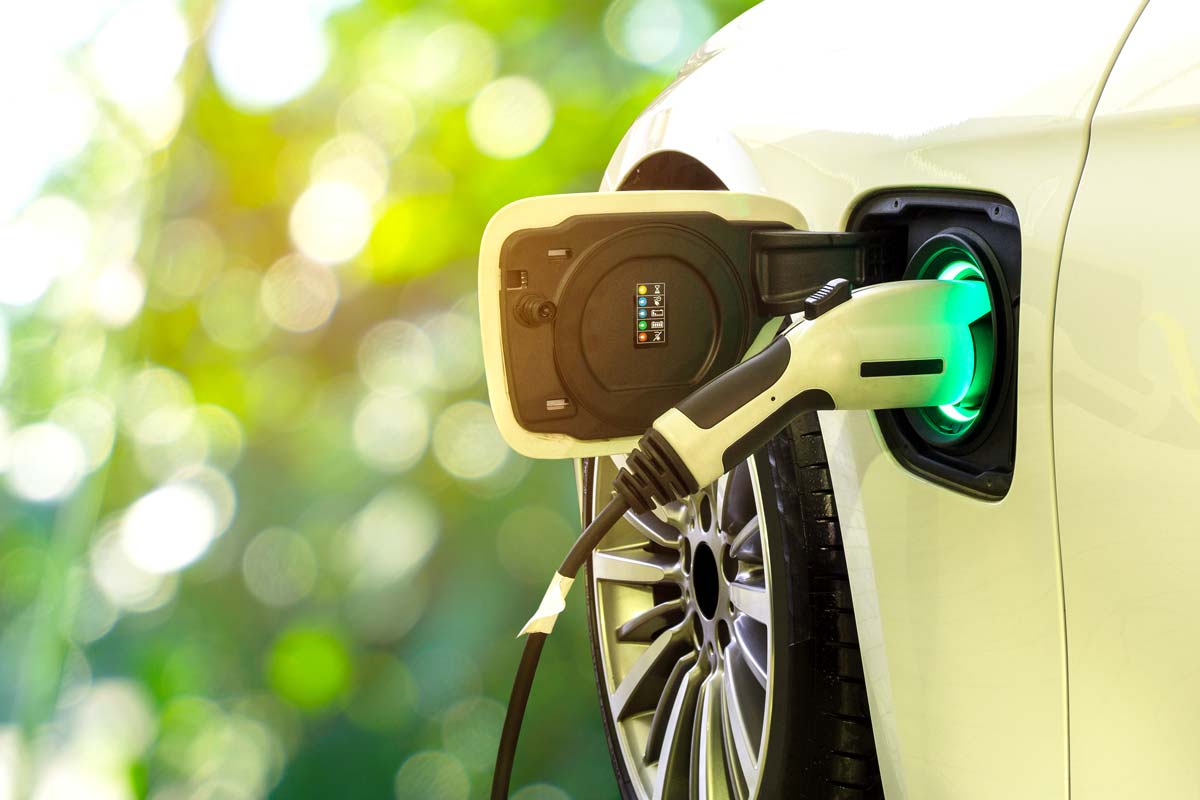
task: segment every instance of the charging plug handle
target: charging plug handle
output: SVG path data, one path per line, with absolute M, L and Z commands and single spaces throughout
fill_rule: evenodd
M 900 281 L 849 292 L 845 280 L 837 279 L 809 299 L 813 318 L 793 324 L 760 353 L 725 372 L 655 420 L 613 484 L 635 511 L 643 512 L 698 490 L 750 456 L 802 412 L 815 410 L 923 407 L 960 401 L 969 389 L 974 372 L 974 345 L 969 325 L 990 311 L 987 288 L 982 282 Z

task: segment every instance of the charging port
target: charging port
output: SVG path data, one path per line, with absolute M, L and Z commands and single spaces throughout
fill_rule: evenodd
M 1008 492 L 1015 464 L 1016 410 L 1016 345 L 1020 279 L 1020 232 L 1016 212 L 1006 200 L 989 195 L 932 191 L 880 194 L 865 200 L 851 216 L 848 231 L 885 232 L 905 246 L 890 248 L 883 270 L 886 279 L 915 279 L 984 282 L 987 286 L 992 311 L 970 327 L 974 349 L 973 378 L 964 396 L 956 402 L 933 407 L 876 412 L 880 430 L 889 449 L 906 468 L 944 486 L 985 499 L 999 499 Z

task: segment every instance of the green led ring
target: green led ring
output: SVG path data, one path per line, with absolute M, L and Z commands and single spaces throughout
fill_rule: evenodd
M 949 441 L 956 441 L 967 435 L 978 421 L 991 377 L 995 349 L 993 320 L 990 313 L 970 326 L 975 347 L 974 377 L 964 397 L 954 403 L 919 409 L 916 413 L 939 437 Z M 951 281 L 968 280 L 986 281 L 986 275 L 974 254 L 965 248 L 952 245 L 940 249 L 928 256 L 917 272 L 917 277 Z
M 937 280 L 951 281 L 966 280 L 985 280 L 984 275 L 979 266 L 971 262 L 963 260 L 953 262 L 941 270 L 936 277 Z M 967 407 L 961 398 L 958 403 L 941 405 L 936 408 L 948 418 L 954 422 L 967 424 L 973 422 L 979 415 L 980 407 L 976 406 L 972 408 Z

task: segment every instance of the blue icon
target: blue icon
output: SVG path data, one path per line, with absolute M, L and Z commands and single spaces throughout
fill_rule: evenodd
M 647 298 L 645 297 L 639 297 L 638 300 L 638 305 L 641 306 L 646 306 L 647 304 Z
M 647 311 L 644 309 L 639 309 L 638 314 L 639 318 L 645 318 L 647 315 Z

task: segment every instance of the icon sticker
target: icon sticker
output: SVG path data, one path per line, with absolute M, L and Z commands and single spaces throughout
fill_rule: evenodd
M 662 344 L 666 344 L 666 283 L 648 281 L 636 283 L 634 295 L 636 311 L 635 346 L 641 347 Z

